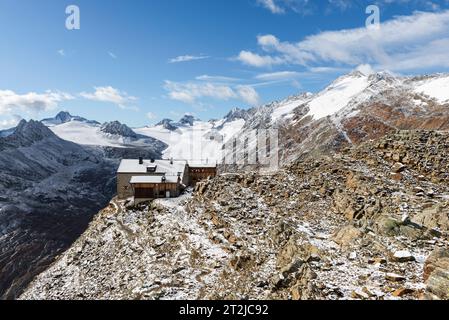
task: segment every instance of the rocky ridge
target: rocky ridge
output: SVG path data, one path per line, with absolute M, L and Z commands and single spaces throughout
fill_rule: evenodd
M 252 173 L 224 174 L 197 185 L 193 193 L 174 200 L 159 200 L 136 207 L 126 208 L 126 204 L 115 201 L 97 215 L 85 234 L 45 272 L 38 276 L 21 297 L 25 299 L 247 299 L 447 299 L 449 190 L 447 171 L 448 133 L 421 131 L 397 131 L 379 140 L 367 142 L 328 156 L 303 158 L 275 174 L 263 175 Z

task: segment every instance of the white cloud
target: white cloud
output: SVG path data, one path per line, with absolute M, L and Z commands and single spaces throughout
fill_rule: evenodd
M 198 76 L 194 79 L 201 81 L 205 81 L 222 82 L 233 82 L 241 80 L 241 79 L 231 77 L 221 76 L 216 76 L 204 75 L 200 75 L 202 76 Z
M 275 14 L 280 14 L 285 12 L 285 10 L 276 4 L 275 0 L 258 0 L 258 3 Z
M 274 14 L 281 14 L 291 11 L 303 15 L 307 15 L 312 13 L 317 10 L 318 7 L 316 1 L 310 0 L 256 0 L 259 4 Z M 349 2 L 354 0 L 327 0 L 325 3 L 324 0 L 319 0 L 326 6 L 325 9 L 328 7 L 333 7 L 337 5 L 333 2 Z
M 297 78 L 301 75 L 299 72 L 289 71 L 279 71 L 281 72 L 266 73 L 260 74 L 255 77 L 255 79 L 265 81 L 266 81 L 289 80 Z
M 237 59 L 238 60 L 245 64 L 250 66 L 261 67 L 270 67 L 274 65 L 283 64 L 284 62 L 281 58 L 268 56 L 267 55 L 263 56 L 249 51 L 241 51 Z
M 22 117 L 18 115 L 12 115 L 9 119 L 1 120 L 0 123 L 0 130 L 5 129 L 9 129 L 15 127 L 22 119 Z
M 249 86 L 238 86 L 236 90 L 241 100 L 242 100 L 248 104 L 248 105 L 255 106 L 259 104 L 260 104 L 260 98 L 257 92 L 253 87 Z
M 56 52 L 61 56 L 65 56 L 65 50 L 63 49 L 61 49 Z
M 201 55 L 197 56 L 191 55 L 183 55 L 171 59 L 170 58 L 169 63 L 178 63 L 191 61 L 207 59 L 207 58 L 211 58 L 209 56 Z
M 152 112 L 148 112 L 147 114 L 146 112 L 146 115 L 149 120 L 153 120 L 157 118 L 157 115 L 156 114 Z
M 344 11 L 356 7 L 361 7 L 364 11 L 364 4 L 359 1 L 349 0 L 322 0 L 318 1 L 314 0 L 256 0 L 257 3 L 274 14 L 282 14 L 291 11 L 303 15 L 307 15 L 315 13 L 319 11 L 329 13 L 335 10 Z M 436 10 L 440 9 L 440 5 L 431 0 L 376 0 L 372 3 L 379 5 L 385 6 L 398 3 L 401 4 L 408 4 L 418 10 Z
M 10 114 L 14 114 L 19 111 L 32 112 L 38 112 L 52 110 L 58 107 L 60 102 L 73 99 L 72 95 L 62 92 L 58 92 L 48 91 L 41 93 L 30 92 L 25 94 L 18 94 L 10 90 L 0 90 L 0 115 Z
M 382 24 L 379 30 L 368 29 L 364 27 L 352 29 L 335 31 L 328 31 L 309 36 L 297 43 L 282 41 L 272 35 L 258 36 L 258 43 L 263 54 L 246 51 L 241 51 L 238 58 L 242 63 L 257 67 L 270 67 L 274 65 L 300 65 L 308 67 L 321 67 L 330 63 L 342 66 L 350 66 L 354 67 L 363 64 L 370 64 L 377 69 L 387 68 L 395 71 L 401 71 L 417 69 L 425 67 L 449 67 L 449 55 L 443 54 L 449 50 L 449 11 L 439 12 L 417 12 L 410 16 L 397 17 Z
M 116 54 L 112 52 L 109 51 L 108 54 L 111 58 L 116 59 L 118 58 Z
M 256 91 L 252 88 L 248 86 L 242 86 L 232 87 L 228 85 L 210 82 L 191 82 L 181 83 L 169 81 L 165 81 L 164 89 L 168 91 L 168 95 L 170 99 L 180 101 L 189 104 L 198 104 L 198 100 L 202 98 L 211 98 L 211 99 L 227 101 L 233 99 L 240 100 L 252 105 L 257 104 L 259 99 Z
M 364 65 L 360 65 L 355 69 L 357 70 L 365 75 L 370 75 L 375 73 L 375 70 L 368 64 L 362 64 Z
M 138 108 L 130 106 L 134 102 L 139 99 L 129 95 L 125 92 L 121 91 L 110 86 L 104 87 L 95 87 L 95 92 L 91 93 L 82 92 L 80 95 L 85 98 L 90 100 L 102 102 L 107 102 L 112 103 L 118 106 L 123 109 L 132 109 L 136 110 Z
M 220 100 L 228 100 L 235 97 L 235 93 L 230 87 L 223 85 L 219 85 L 212 83 L 195 83 L 191 82 L 185 83 L 181 83 L 166 81 L 165 84 L 165 89 L 169 91 L 169 95 L 173 100 L 177 100 L 188 103 L 193 103 L 197 98 L 206 97 L 212 98 Z
M 308 69 L 310 72 L 317 73 L 334 73 L 347 72 L 349 71 L 348 68 L 329 67 L 311 67 Z

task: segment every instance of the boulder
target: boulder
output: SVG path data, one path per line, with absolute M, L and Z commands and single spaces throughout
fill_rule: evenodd
M 446 202 L 446 204 L 438 204 L 431 207 L 423 210 L 414 217 L 412 221 L 416 223 L 424 226 L 430 229 L 438 228 L 445 231 L 449 231 L 449 206 Z
M 388 280 L 394 282 L 401 282 L 406 280 L 407 279 L 403 276 L 395 273 L 387 273 L 385 276 L 386 280 Z
M 412 294 L 415 292 L 414 290 L 406 288 L 401 288 L 396 290 L 391 294 L 396 297 L 401 297 Z
M 338 244 L 342 247 L 347 247 L 349 246 L 355 241 L 363 236 L 362 232 L 358 229 L 351 225 L 349 225 L 344 227 L 338 231 L 332 236 L 332 240 Z
M 393 253 L 391 257 L 394 262 L 408 262 L 415 261 L 415 258 L 409 251 L 405 250 L 400 250 L 402 251 L 397 251 L 394 253 Z
M 444 299 L 449 300 L 449 249 L 445 248 L 439 248 L 434 251 L 429 257 L 426 261 L 424 269 L 424 278 L 427 288 L 428 293 L 432 296 L 438 297 L 440 299 Z

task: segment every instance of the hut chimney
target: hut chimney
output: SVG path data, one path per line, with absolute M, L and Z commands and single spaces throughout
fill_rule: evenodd
M 143 157 L 139 157 L 139 164 L 142 165 L 143 163 Z
M 152 157 L 150 161 L 152 162 L 150 163 L 152 163 L 156 162 L 155 161 L 154 157 L 153 159 Z

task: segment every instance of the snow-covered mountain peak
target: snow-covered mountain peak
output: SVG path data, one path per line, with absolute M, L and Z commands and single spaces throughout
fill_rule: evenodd
M 65 122 L 64 123 L 72 120 L 73 117 L 72 116 L 69 112 L 65 111 L 61 111 L 56 115 L 55 119 L 61 120 L 61 122 Z
M 249 116 L 248 111 L 246 110 L 235 107 L 236 108 L 231 109 L 231 110 L 224 118 L 226 122 L 230 122 L 242 119 L 245 120 L 247 120 Z
M 13 135 L 22 137 L 30 140 L 37 141 L 50 137 L 55 137 L 54 133 L 43 124 L 38 121 L 31 120 L 27 122 L 26 120 L 21 120 L 15 129 Z
M 194 117 L 194 116 L 189 114 L 185 114 L 179 121 L 180 126 L 181 125 L 188 126 L 193 126 L 195 121 L 199 121 L 200 120 Z
M 0 137 L 0 151 L 4 148 L 13 148 L 30 146 L 37 142 L 39 142 L 48 139 L 58 139 L 56 135 L 49 129 L 39 121 L 29 120 L 31 121 L 22 120 L 17 126 L 12 133 L 4 137 Z
M 79 116 L 75 116 L 71 115 L 68 111 L 60 111 L 54 118 L 50 118 L 44 119 L 41 122 L 45 125 L 49 127 L 66 123 L 73 121 L 83 122 L 91 124 L 95 124 L 99 125 L 100 123 L 96 121 L 90 120 L 88 120 L 84 118 Z
M 436 100 L 437 102 L 447 104 L 445 103 L 449 103 L 449 74 L 436 74 L 436 75 L 421 77 L 420 78 L 416 77 L 412 79 L 414 90 L 417 93 L 423 94 L 432 98 Z
M 129 138 L 138 138 L 137 134 L 130 128 L 126 125 L 121 123 L 118 121 L 111 121 L 113 122 L 108 122 L 103 124 L 100 129 L 103 133 Z
M 159 126 L 164 127 L 162 128 L 166 129 L 170 131 L 173 131 L 177 129 L 177 126 L 175 125 L 173 120 L 167 118 L 165 119 L 164 119 L 155 125 L 156 127 Z

